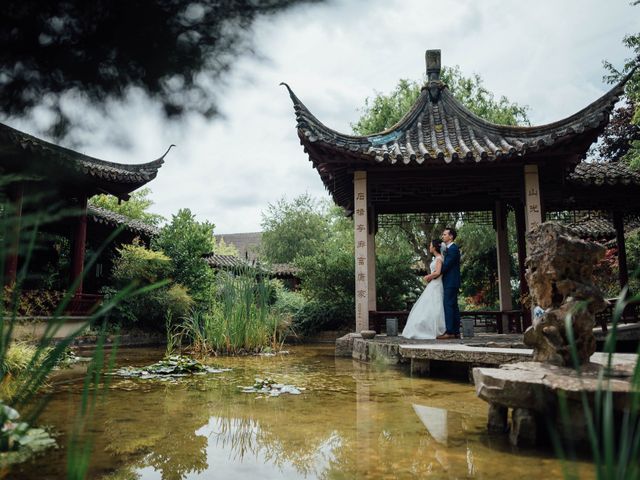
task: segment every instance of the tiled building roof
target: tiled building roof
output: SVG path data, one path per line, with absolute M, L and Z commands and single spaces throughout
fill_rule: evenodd
M 568 177 L 570 183 L 580 186 L 627 186 L 629 185 L 640 186 L 640 171 L 633 170 L 625 164 L 620 162 L 612 163 L 601 163 L 581 162 Z
M 243 259 L 236 256 L 230 255 L 224 255 L 212 253 L 204 257 L 206 261 L 211 267 L 221 269 L 230 269 L 248 267 L 254 266 L 249 262 Z
M 159 158 L 151 162 L 140 164 L 123 164 L 106 161 L 91 157 L 46 141 L 15 129 L 4 124 L 0 124 L 0 146 L 3 150 L 1 159 L 3 164 L 8 164 L 14 161 L 24 163 L 26 159 L 35 159 L 43 163 L 43 167 L 52 168 L 53 163 L 64 172 L 72 172 L 88 178 L 94 183 L 100 184 L 104 190 L 122 197 L 128 197 L 124 192 L 131 192 L 155 178 L 159 169 L 164 162 L 164 158 L 169 150 Z M 112 193 L 110 186 L 118 184 Z
M 439 54 L 438 50 L 438 65 L 432 69 L 430 78 L 413 107 L 397 124 L 385 131 L 367 136 L 356 136 L 340 133 L 326 126 L 315 117 L 295 94 L 289 86 L 285 84 L 293 103 L 296 116 L 298 133 L 303 145 L 324 147 L 373 164 L 395 164 L 399 165 L 422 164 L 446 164 L 454 162 L 474 162 L 489 161 L 551 150 L 573 138 L 603 128 L 607 123 L 609 114 L 623 92 L 624 81 L 617 85 L 593 103 L 575 114 L 557 122 L 539 126 L 507 126 L 493 124 L 477 116 L 458 101 L 439 78 Z M 320 158 L 310 158 L 317 163 Z
M 248 232 L 244 233 L 239 233 L 223 234 L 213 235 L 218 243 L 222 238 L 225 243 L 234 245 L 238 251 L 240 257 L 250 261 L 254 261 L 258 259 L 259 248 L 261 244 L 262 232 Z
M 593 240 L 603 242 L 615 241 L 616 235 L 616 230 L 611 220 L 602 216 L 590 216 L 582 219 L 577 219 L 576 221 L 566 224 L 567 228 L 580 238 Z M 640 228 L 640 218 L 636 217 L 626 219 L 624 227 L 626 235 Z
M 140 234 L 150 238 L 157 235 L 159 233 L 159 229 L 143 222 L 96 206 L 88 205 L 87 208 L 87 216 L 91 221 L 116 228 L 122 225 L 128 230 L 136 234 Z

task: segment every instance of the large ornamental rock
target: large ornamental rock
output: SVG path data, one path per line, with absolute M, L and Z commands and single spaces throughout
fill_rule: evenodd
M 597 346 L 593 332 L 595 314 L 603 310 L 606 306 L 603 294 L 593 282 L 593 271 L 596 264 L 604 255 L 604 248 L 594 243 L 584 241 L 570 234 L 568 230 L 557 223 L 546 222 L 530 232 L 528 236 L 530 251 L 526 261 L 526 277 L 533 303 L 545 310 L 544 315 L 533 320 L 533 325 L 524 333 L 524 343 L 534 349 L 533 360 L 560 366 L 573 366 L 565 320 L 570 315 L 578 356 L 579 364 L 588 363 Z

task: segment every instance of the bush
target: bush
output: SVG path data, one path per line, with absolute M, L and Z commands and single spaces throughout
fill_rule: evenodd
M 17 298 L 16 315 L 21 316 L 50 316 L 54 313 L 64 297 L 64 292 L 49 290 L 22 290 Z M 11 311 L 14 291 L 12 287 L 5 286 L 3 299 L 5 311 Z
M 189 295 L 198 301 L 207 301 L 214 275 L 210 267 L 202 257 L 216 250 L 216 246 L 213 234 L 214 225 L 208 222 L 198 222 L 189 209 L 181 209 L 177 214 L 173 216 L 171 222 L 162 229 L 159 235 L 153 242 L 153 247 L 163 252 L 169 257 L 171 264 L 171 275 L 175 281 L 183 285 L 187 288 Z
M 166 315 L 169 314 L 174 318 L 185 315 L 193 305 L 193 301 L 184 286 L 177 283 L 171 283 L 166 286 L 145 292 L 141 294 L 127 298 L 118 304 L 114 311 L 115 319 L 124 324 L 134 324 L 159 330 L 164 329 Z M 162 252 L 154 251 L 139 245 L 126 245 L 117 250 L 119 256 L 115 259 L 112 274 L 116 289 L 110 287 L 103 289 L 103 293 L 107 299 L 115 295 L 118 290 L 131 284 L 141 287 L 168 280 L 172 269 L 171 259 Z
M 148 285 L 169 278 L 171 271 L 171 259 L 162 252 L 155 251 L 148 249 L 140 245 L 132 244 L 123 246 L 117 250 L 118 257 L 114 263 L 112 272 L 112 276 L 115 281 L 117 286 L 124 287 L 128 285 L 132 282 L 142 285 Z
M 353 330 L 355 328 L 354 311 L 354 304 L 349 304 L 327 303 L 316 300 L 310 300 L 303 305 L 297 312 L 294 317 L 292 327 L 295 332 L 303 336 L 307 336 L 325 330 L 336 330 L 344 328 L 349 328 Z

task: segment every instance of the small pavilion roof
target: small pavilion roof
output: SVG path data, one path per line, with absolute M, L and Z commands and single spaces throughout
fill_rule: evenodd
M 439 211 L 491 210 L 497 198 L 511 203 L 521 197 L 524 164 L 539 164 L 541 178 L 541 189 L 548 207 L 575 208 L 571 198 L 590 199 L 581 194 L 606 176 L 606 181 L 635 182 L 635 174 L 612 167 L 594 167 L 581 163 L 591 145 L 603 131 L 609 120 L 610 113 L 624 91 L 624 86 L 634 71 L 597 100 L 573 115 L 549 124 L 534 126 L 509 126 L 493 124 L 474 114 L 455 98 L 440 78 L 440 50 L 427 51 L 427 82 L 410 111 L 396 124 L 387 130 L 372 135 L 358 136 L 340 133 L 326 126 L 314 116 L 289 86 L 285 84 L 293 103 L 300 141 L 334 201 L 349 213 L 353 212 L 353 171 L 367 171 L 368 198 L 376 214 Z M 568 200 L 562 192 L 564 182 L 576 191 Z M 569 176 L 577 166 L 581 166 L 573 176 Z
M 299 136 L 314 163 L 331 162 L 330 158 L 323 161 L 312 149 L 316 146 L 342 153 L 344 157 L 376 164 L 447 164 L 466 161 L 475 162 L 490 161 L 550 151 L 579 137 L 589 137 L 589 144 L 601 131 L 608 121 L 609 114 L 622 93 L 627 77 L 608 92 L 585 108 L 566 118 L 549 124 L 537 126 L 508 126 L 493 124 L 474 114 L 455 98 L 439 78 L 439 51 L 427 51 L 427 70 L 431 75 L 411 110 L 396 124 L 387 130 L 367 136 L 357 136 L 340 133 L 326 126 L 314 116 L 288 85 L 284 84 L 288 90 L 294 106 Z M 429 65 L 431 52 L 437 52 L 437 64 Z
M 135 234 L 140 234 L 149 238 L 156 236 L 159 232 L 158 228 L 143 222 L 103 208 L 92 205 L 88 205 L 87 210 L 87 215 L 90 220 L 96 223 L 102 224 L 113 228 L 117 228 L 121 226 Z
M 587 162 L 581 162 L 568 177 L 569 182 L 577 186 L 640 186 L 640 171 L 634 170 L 627 165 L 621 162 L 609 162 L 605 163 Z
M 164 162 L 164 158 L 171 147 L 159 158 L 150 162 L 139 164 L 122 164 L 98 159 L 52 143 L 41 139 L 0 123 L 0 159 L 14 160 L 20 163 L 33 159 L 46 162 L 45 166 L 53 169 L 60 168 L 67 172 L 71 171 L 87 179 L 89 183 L 96 185 L 103 192 L 111 193 L 122 198 L 127 198 L 128 194 L 153 179 Z

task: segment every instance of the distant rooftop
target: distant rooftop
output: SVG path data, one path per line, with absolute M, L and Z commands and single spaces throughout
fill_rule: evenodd
M 249 232 L 245 233 L 236 233 L 213 235 L 218 243 L 222 239 L 227 244 L 233 244 L 238 251 L 239 257 L 251 262 L 258 259 L 259 255 L 258 254 L 261 243 L 262 236 L 262 232 Z

